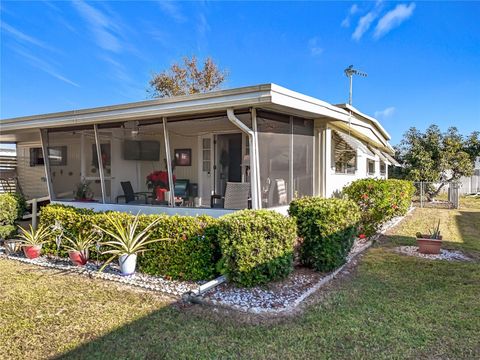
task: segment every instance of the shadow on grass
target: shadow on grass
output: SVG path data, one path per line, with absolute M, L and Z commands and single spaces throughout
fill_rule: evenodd
M 455 221 L 459 230 L 462 240 L 462 244 L 454 243 L 450 243 L 457 248 L 459 248 L 469 252 L 477 258 L 480 258 L 480 212 L 476 211 L 459 211 L 459 214 L 455 216 Z
M 171 358 L 171 354 L 189 354 L 193 357 L 194 346 L 194 339 L 189 337 L 188 329 L 183 328 L 185 312 L 177 308 L 186 305 L 179 302 L 177 302 L 155 311 L 148 315 L 134 321 L 126 324 L 104 335 L 56 357 L 55 359 L 158 359 Z M 173 332 L 176 336 L 176 340 L 171 338 Z M 184 345 L 185 349 L 179 348 L 179 344 Z M 182 337 L 186 338 L 182 341 Z

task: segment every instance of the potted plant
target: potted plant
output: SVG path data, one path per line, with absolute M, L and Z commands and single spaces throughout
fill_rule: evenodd
M 423 234 L 419 232 L 416 235 L 416 239 L 418 247 L 418 252 L 425 254 L 439 254 L 441 249 L 442 241 L 442 236 L 440 230 L 440 219 L 435 227 L 435 225 L 429 230 L 429 234 Z
M 68 252 L 71 262 L 76 266 L 82 266 L 86 264 L 89 258 L 89 250 L 96 240 L 94 231 L 87 234 L 81 232 L 73 239 L 64 235 L 64 237 L 68 242 L 68 244 L 64 245 Z
M 77 185 L 75 191 L 74 190 L 75 196 L 75 200 L 78 201 L 82 201 L 86 202 L 89 201 L 93 201 L 93 192 L 90 188 L 90 182 L 86 181 L 83 181 L 78 184 Z
M 31 229 L 27 230 L 19 226 L 20 233 L 19 237 L 20 239 L 20 243 L 26 257 L 30 259 L 34 259 L 40 256 L 41 252 L 42 246 L 47 241 L 51 234 L 51 232 L 49 228 L 45 226 L 41 225 L 35 230 L 30 224 L 30 228 Z
M 153 239 L 149 240 L 150 234 L 150 230 L 162 219 L 158 218 L 148 225 L 141 231 L 137 230 L 139 223 L 139 213 L 133 219 L 129 218 L 125 227 L 120 218 L 113 213 L 107 214 L 107 223 L 111 226 L 112 230 L 93 225 L 112 239 L 101 244 L 109 249 L 101 253 L 112 255 L 99 270 L 101 271 L 112 261 L 118 256 L 120 269 L 123 276 L 131 275 L 135 272 L 137 255 L 142 253 L 148 251 L 147 245 L 156 242 L 163 240 L 161 239 Z

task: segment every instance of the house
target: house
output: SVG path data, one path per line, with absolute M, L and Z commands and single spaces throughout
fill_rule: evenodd
M 112 209 L 123 211 L 150 213 L 208 214 L 216 216 L 245 207 L 274 209 L 284 212 L 292 198 L 310 195 L 329 197 L 335 195 L 347 184 L 354 180 L 367 177 L 387 178 L 388 166 L 395 165 L 389 135 L 378 121 L 347 104 L 334 105 L 273 84 L 264 84 L 214 92 L 94 108 L 0 120 L 0 142 L 14 142 L 17 146 L 17 176 L 23 192 L 29 198 L 49 196 L 52 202 L 101 210 Z M 152 188 L 147 186 L 147 178 L 154 179 Z M 175 183 L 175 191 L 167 191 L 171 183 Z M 78 184 L 88 184 L 88 190 L 83 188 Z

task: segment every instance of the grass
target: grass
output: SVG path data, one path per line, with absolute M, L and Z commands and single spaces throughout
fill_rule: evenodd
M 467 263 L 423 260 L 399 255 L 390 251 L 391 245 L 411 243 L 417 227 L 429 224 L 435 217 L 442 217 L 444 237 L 453 240 L 447 244 L 475 256 L 480 251 L 479 226 L 480 200 L 461 210 L 419 209 L 388 236 L 386 241 L 368 251 L 353 274 L 332 284 L 316 295 L 302 315 L 271 320 L 195 306 L 181 306 L 151 293 L 141 292 L 93 279 L 61 274 L 6 260 L 0 260 L 0 359 L 55 357 L 69 359 L 140 359 L 149 358 L 172 359 L 184 358 L 207 359 L 260 358 L 265 359 L 299 359 L 310 358 L 343 359 L 384 358 L 442 358 L 471 359 L 480 357 L 480 267 L 478 262 Z

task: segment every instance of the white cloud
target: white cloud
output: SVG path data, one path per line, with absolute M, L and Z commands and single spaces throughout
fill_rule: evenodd
M 341 24 L 342 27 L 348 27 L 350 26 L 350 22 L 352 15 L 356 14 L 359 10 L 359 8 L 357 4 L 353 4 L 350 8 L 348 13 L 347 15 L 343 20 Z
M 176 22 L 181 23 L 185 22 L 187 19 L 183 14 L 179 8 L 173 1 L 167 0 L 160 0 L 162 1 L 158 1 L 158 3 L 163 12 L 165 13 L 176 21 Z
M 323 48 L 319 46 L 319 39 L 316 37 L 312 38 L 311 38 L 308 43 L 311 55 L 316 56 L 318 56 L 322 54 L 324 50 Z
M 80 87 L 81 86 L 59 73 L 57 69 L 50 63 L 35 56 L 26 51 L 22 50 L 18 48 L 14 48 L 14 51 L 19 55 L 27 62 L 32 66 L 64 82 L 76 87 Z
M 112 51 L 117 53 L 122 51 L 123 47 L 120 40 L 120 28 L 116 23 L 111 20 L 111 17 L 107 16 L 97 9 L 83 1 L 76 1 L 72 3 L 79 13 L 89 25 L 90 29 L 94 35 L 97 45 L 106 50 Z
M 377 111 L 374 113 L 374 117 L 377 118 L 383 118 L 383 119 L 387 118 L 391 116 L 395 113 L 395 107 L 388 107 L 383 110 Z
M 374 38 L 378 39 L 379 38 L 386 34 L 394 28 L 399 26 L 403 22 L 412 16 L 414 10 L 416 6 L 413 2 L 408 5 L 406 4 L 401 4 L 397 5 L 394 9 L 388 12 L 379 20 L 375 29 Z
M 363 35 L 370 27 L 372 23 L 377 17 L 378 15 L 374 12 L 372 11 L 361 17 L 353 34 L 352 33 L 352 38 L 357 41 L 360 40 Z
M 45 43 L 44 42 L 24 33 L 17 29 L 9 25 L 4 22 L 1 22 L 0 27 L 7 32 L 17 40 L 21 42 L 32 44 L 42 48 L 45 49 L 57 52 L 59 51 L 55 49 Z

